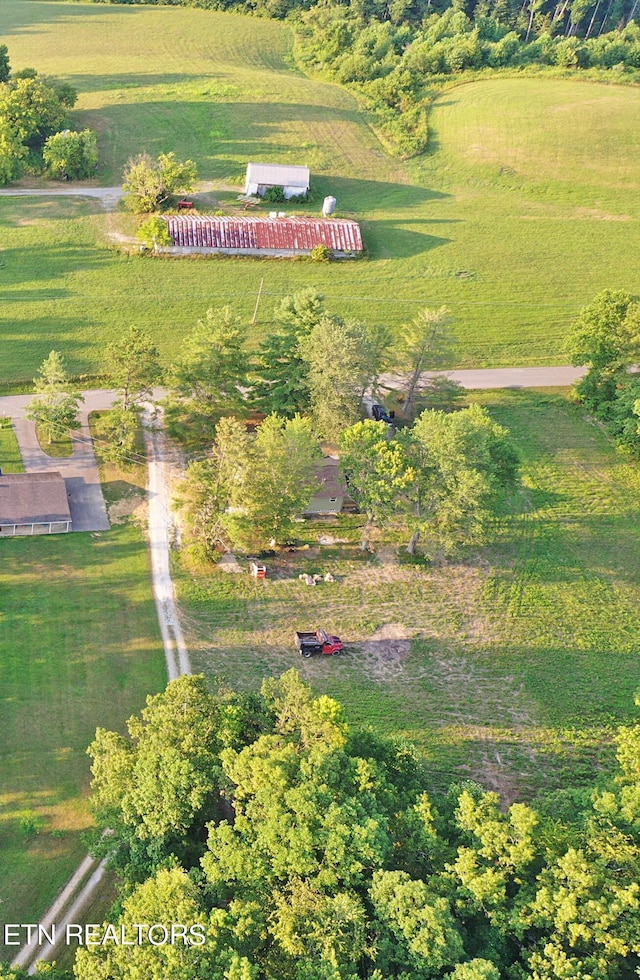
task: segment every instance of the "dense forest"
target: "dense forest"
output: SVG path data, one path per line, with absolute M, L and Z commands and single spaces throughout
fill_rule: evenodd
M 111 828 L 97 845 L 121 874 L 121 896 L 108 923 L 97 930 L 106 940 L 78 951 L 75 968 L 76 980 L 133 980 L 174 977 L 184 980 L 511 980 L 633 980 L 640 964 L 640 725 L 618 731 L 618 772 L 589 791 L 562 790 L 532 806 L 505 801 L 471 781 L 452 785 L 444 796 L 433 794 L 428 772 L 408 744 L 349 727 L 340 704 L 325 696 L 316 698 L 293 670 L 276 679 L 265 680 L 260 694 L 210 693 L 203 677 L 180 677 L 128 722 L 128 737 L 99 729 L 90 751 L 93 761 L 93 807 L 100 828 Z M 194 930 L 172 942 L 163 936 L 172 923 Z M 118 937 L 142 929 L 141 942 L 123 946 Z

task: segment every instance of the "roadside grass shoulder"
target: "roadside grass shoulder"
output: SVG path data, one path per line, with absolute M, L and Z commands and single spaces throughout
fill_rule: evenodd
M 269 560 L 267 582 L 252 582 L 250 576 L 189 569 L 177 562 L 176 575 L 193 667 L 233 686 L 256 689 L 263 678 L 295 666 L 317 691 L 339 698 L 352 721 L 415 741 L 436 788 L 469 775 L 511 801 L 569 785 L 587 785 L 613 764 L 612 734 L 616 726 L 635 717 L 640 594 L 636 555 L 639 542 L 640 476 L 635 466 L 621 459 L 604 435 L 561 393 L 504 391 L 472 395 L 512 431 L 522 454 L 524 489 L 483 548 L 466 551 L 457 561 L 428 565 L 400 560 L 397 532 L 377 542 L 375 555 L 361 553 L 356 542 L 358 518 L 300 525 L 301 550 L 280 552 Z M 321 627 L 342 636 L 347 652 L 343 657 L 302 659 L 294 652 L 293 631 Z M 337 581 L 308 587 L 297 577 L 303 572 L 323 574 L 329 570 Z
M 143 501 L 144 472 L 103 471 L 107 500 L 115 516 L 110 532 L 27 537 L 0 541 L 0 587 L 3 596 L 0 637 L 2 741 L 0 748 L 1 785 L 0 800 L 0 921 L 35 922 L 86 853 L 81 834 L 91 826 L 87 799 L 90 772 L 86 749 L 99 726 L 122 731 L 126 719 L 143 705 L 146 695 L 163 689 L 166 679 L 162 647 L 150 585 L 148 552 L 142 529 L 143 514 L 131 515 Z

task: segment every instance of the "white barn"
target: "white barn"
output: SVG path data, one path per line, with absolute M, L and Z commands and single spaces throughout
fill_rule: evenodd
M 310 183 L 310 169 L 304 166 L 267 164 L 250 162 L 247 166 L 245 185 L 244 191 L 245 195 L 253 195 L 264 196 L 269 187 L 282 187 L 285 199 L 305 194 L 309 191 Z

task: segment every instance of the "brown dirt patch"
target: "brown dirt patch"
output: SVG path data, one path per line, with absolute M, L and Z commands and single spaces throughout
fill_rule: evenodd
M 400 623 L 391 623 L 379 627 L 368 640 L 360 644 L 353 656 L 353 660 L 359 663 L 365 674 L 377 680 L 383 681 L 393 679 L 402 673 L 404 662 L 410 653 L 411 645 L 411 633 Z
M 109 521 L 113 525 L 125 524 L 130 517 L 137 526 L 145 527 L 148 520 L 148 505 L 146 500 L 142 494 L 135 493 L 120 499 L 110 506 L 108 512 Z

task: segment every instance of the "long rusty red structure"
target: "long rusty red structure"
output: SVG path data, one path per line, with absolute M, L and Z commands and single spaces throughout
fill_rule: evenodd
M 180 248 L 212 249 L 218 251 L 248 252 L 265 251 L 299 253 L 308 252 L 319 245 L 324 245 L 334 252 L 351 254 L 363 252 L 363 247 L 360 228 L 356 221 L 344 219 L 325 219 L 306 217 L 216 217 L 180 214 L 167 216 L 165 220 L 174 246 Z

